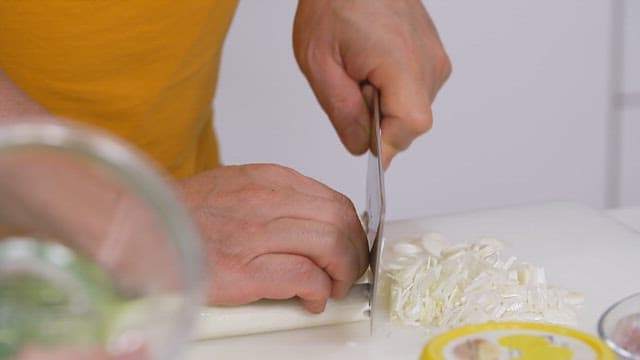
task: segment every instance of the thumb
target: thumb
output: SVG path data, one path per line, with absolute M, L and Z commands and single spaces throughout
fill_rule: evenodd
M 336 63 L 334 59 L 329 57 L 317 66 L 310 66 L 305 73 L 318 101 L 329 117 L 341 141 L 348 151 L 357 155 L 366 152 L 369 146 L 369 138 L 370 126 L 369 113 L 363 97 L 359 83 L 350 77 L 340 64 Z

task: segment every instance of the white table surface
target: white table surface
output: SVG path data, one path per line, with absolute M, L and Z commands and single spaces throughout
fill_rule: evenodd
M 597 318 L 610 304 L 627 295 L 640 290 L 640 282 L 637 278 L 640 266 L 640 207 L 601 212 L 579 205 L 567 203 L 553 203 L 483 211 L 432 218 L 390 222 L 386 227 L 387 246 L 391 238 L 419 232 L 438 231 L 453 240 L 472 241 L 483 235 L 493 236 L 504 242 L 520 260 L 545 267 L 549 283 L 578 291 L 586 297 L 585 307 L 580 311 L 577 328 L 595 335 Z M 392 333 L 372 338 L 369 334 L 369 322 L 360 322 L 194 342 L 189 345 L 181 358 L 191 360 L 218 359 L 252 359 L 417 359 L 423 346 L 429 337 L 417 328 L 394 328 Z
M 640 206 L 636 207 L 628 207 L 608 210 L 604 213 L 627 226 L 635 230 L 640 232 Z

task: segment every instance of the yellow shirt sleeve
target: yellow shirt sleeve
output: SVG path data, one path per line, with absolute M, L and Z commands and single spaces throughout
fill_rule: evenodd
M 23 90 L 54 114 L 104 128 L 136 145 L 179 179 L 219 165 L 217 143 L 212 124 L 212 101 L 215 91 L 222 45 L 236 7 L 236 0 L 21 0 L 2 0 L 0 4 L 0 66 Z

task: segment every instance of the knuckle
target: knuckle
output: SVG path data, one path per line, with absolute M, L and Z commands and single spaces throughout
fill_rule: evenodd
M 261 175 L 265 175 L 263 174 L 269 175 L 275 173 L 279 171 L 280 166 L 276 164 L 266 163 L 262 163 L 260 164 L 255 164 L 251 166 L 252 169 L 254 173 L 257 173 Z
M 350 199 L 344 194 L 336 191 L 335 194 L 337 202 L 339 203 L 342 208 L 348 211 L 353 210 L 354 206 Z
M 449 57 L 446 53 L 444 53 L 444 57 L 445 57 L 444 61 L 442 62 L 441 71 L 442 77 L 445 82 L 449 77 L 450 77 L 453 70 L 453 67 Z
M 232 207 L 236 207 L 236 204 L 245 204 L 240 209 L 236 209 L 236 211 L 254 213 L 256 209 L 264 208 L 268 204 L 279 204 L 283 202 L 285 195 L 273 187 L 263 185 L 254 183 L 249 183 L 244 185 L 235 191 L 226 193 L 213 200 L 222 201 Z M 225 202 L 225 197 L 228 198 Z
M 415 111 L 407 116 L 407 123 L 406 121 L 407 128 L 411 133 L 420 135 L 426 133 L 431 129 L 432 125 L 432 114 L 429 107 L 426 106 L 422 108 Z
M 441 78 L 446 79 L 449 77 L 452 71 L 452 64 L 450 59 L 444 48 L 441 45 L 434 55 L 435 62 L 437 71 Z
M 330 224 L 325 224 L 320 231 L 320 235 L 322 239 L 323 248 L 326 253 L 331 255 L 329 259 L 335 259 L 335 255 L 339 256 L 343 251 L 341 240 L 341 233 L 339 229 L 336 225 Z
M 415 47 L 415 42 L 414 37 L 411 30 L 408 26 L 404 25 L 405 26 L 392 26 L 387 28 L 387 35 L 394 45 L 394 49 L 403 53 L 410 53 L 414 51 Z
M 327 225 L 323 231 L 324 240 L 323 241 L 323 247 L 326 252 L 328 261 L 324 266 L 331 278 L 339 280 L 349 279 L 353 274 L 359 270 L 360 262 L 354 249 L 345 233 L 335 226 Z
M 295 260 L 294 267 L 298 279 L 297 283 L 302 284 L 303 288 L 299 291 L 299 295 L 306 298 L 321 299 L 327 299 L 330 295 L 330 289 L 327 285 L 327 281 L 323 273 L 314 262 L 306 258 L 300 258 Z
M 353 204 L 349 198 L 343 194 L 338 192 L 333 192 L 333 206 L 331 210 L 331 219 L 334 224 L 342 224 L 349 221 L 353 220 L 353 215 L 355 215 L 355 209 Z
M 250 183 L 243 186 L 240 191 L 242 193 L 242 197 L 246 199 L 244 200 L 250 199 L 254 199 L 258 202 L 261 202 L 273 196 L 273 194 L 267 190 L 264 186 L 254 183 Z
M 303 177 L 303 175 L 297 171 L 291 168 L 283 166 L 278 166 L 278 171 L 285 177 L 295 178 L 299 178 Z
M 281 165 L 265 163 L 266 164 L 254 164 L 250 166 L 246 176 L 249 180 L 243 188 L 252 189 L 248 186 L 251 184 L 258 188 L 262 187 L 271 191 L 275 190 L 274 185 L 278 184 L 299 182 L 304 176 L 295 170 Z
M 316 74 L 323 72 L 319 71 L 326 66 L 328 55 L 328 53 L 323 43 L 319 43 L 314 39 L 310 39 L 305 49 L 300 51 L 299 60 L 300 68 L 307 77 L 312 77 Z
M 315 264 L 310 260 L 306 258 L 301 258 L 294 260 L 293 268 L 298 277 L 299 277 L 306 282 L 308 281 L 312 282 L 317 276 L 316 274 L 317 270 Z
M 260 171 L 270 177 L 282 178 L 283 177 L 297 177 L 301 175 L 298 172 L 288 167 L 276 164 L 259 164 Z

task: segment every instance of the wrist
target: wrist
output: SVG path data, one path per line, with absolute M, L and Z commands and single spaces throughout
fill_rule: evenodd
M 36 117 L 50 115 L 48 111 L 34 100 L 24 91 L 17 86 L 1 68 L 0 70 L 0 94 L 3 94 L 0 97 L 0 125 L 22 121 L 23 118 Z

